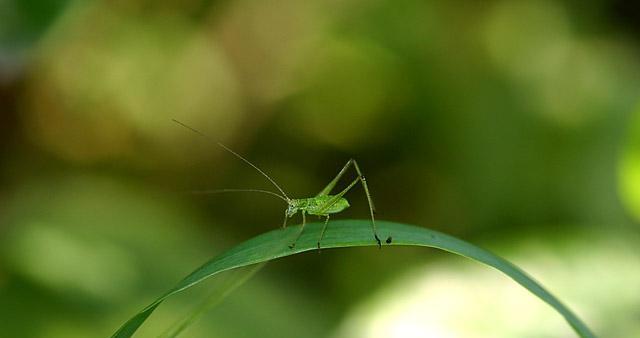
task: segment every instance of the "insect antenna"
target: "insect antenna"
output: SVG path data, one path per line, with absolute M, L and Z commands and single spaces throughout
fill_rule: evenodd
M 215 194 L 219 193 L 238 192 L 251 192 L 267 194 L 278 198 L 288 203 L 288 202 L 287 198 L 281 195 L 274 192 L 265 190 L 257 189 L 217 189 L 213 190 L 208 190 L 192 191 L 189 193 L 196 194 Z
M 270 181 L 277 189 L 281 192 L 285 199 L 285 201 L 289 201 L 290 199 L 284 191 L 274 180 L 258 167 L 242 156 L 218 141 L 214 141 L 216 144 L 232 154 L 249 165 Z M 209 137 L 203 133 L 194 128 L 187 125 L 173 118 L 172 121 L 196 133 L 205 138 L 209 139 Z

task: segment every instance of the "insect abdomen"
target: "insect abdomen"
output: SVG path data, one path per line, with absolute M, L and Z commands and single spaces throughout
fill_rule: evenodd
M 329 196 L 320 196 L 306 199 L 303 208 L 308 214 L 315 215 L 325 216 L 329 214 L 338 213 L 349 207 L 349 203 L 346 199 L 342 198 L 339 199 L 334 203 L 328 206 L 333 196 L 327 195 Z
M 345 199 L 344 198 L 340 198 L 339 200 L 328 209 L 327 213 L 331 214 L 334 213 L 338 213 L 344 210 L 350 206 L 349 202 Z

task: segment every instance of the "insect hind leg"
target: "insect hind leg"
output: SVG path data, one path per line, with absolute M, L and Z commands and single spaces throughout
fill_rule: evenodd
M 365 176 L 362 173 L 356 161 L 352 159 L 351 160 L 356 171 L 359 179 L 362 185 L 366 195 L 369 206 L 371 219 L 372 228 L 374 235 L 374 237 L 377 243 L 379 248 L 381 248 L 381 241 L 378 236 L 376 227 L 374 214 L 376 213 L 375 209 L 376 210 L 369 191 Z
M 356 160 L 351 158 L 340 171 L 336 177 L 316 196 L 328 195 L 335 186 L 338 181 L 344 174 L 350 166 L 353 166 L 356 171 L 358 177 L 346 188 L 338 194 L 334 195 L 332 199 L 325 205 L 324 210 L 326 210 L 332 205 L 341 197 L 353 187 L 353 185 L 360 181 L 365 192 L 370 212 L 372 229 L 374 236 L 379 248 L 381 248 L 381 241 L 377 233 L 377 230 L 375 222 L 375 216 L 376 210 L 365 178 Z

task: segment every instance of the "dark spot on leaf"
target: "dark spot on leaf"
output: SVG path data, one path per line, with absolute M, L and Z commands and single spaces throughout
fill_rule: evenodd
M 388 244 L 391 244 L 392 242 L 392 237 L 390 236 L 388 237 L 387 238 L 385 242 Z

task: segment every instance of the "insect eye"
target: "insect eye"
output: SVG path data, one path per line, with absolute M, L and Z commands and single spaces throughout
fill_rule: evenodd
M 388 237 L 387 238 L 385 242 L 388 244 L 391 244 L 392 242 L 392 237 L 390 236 Z

